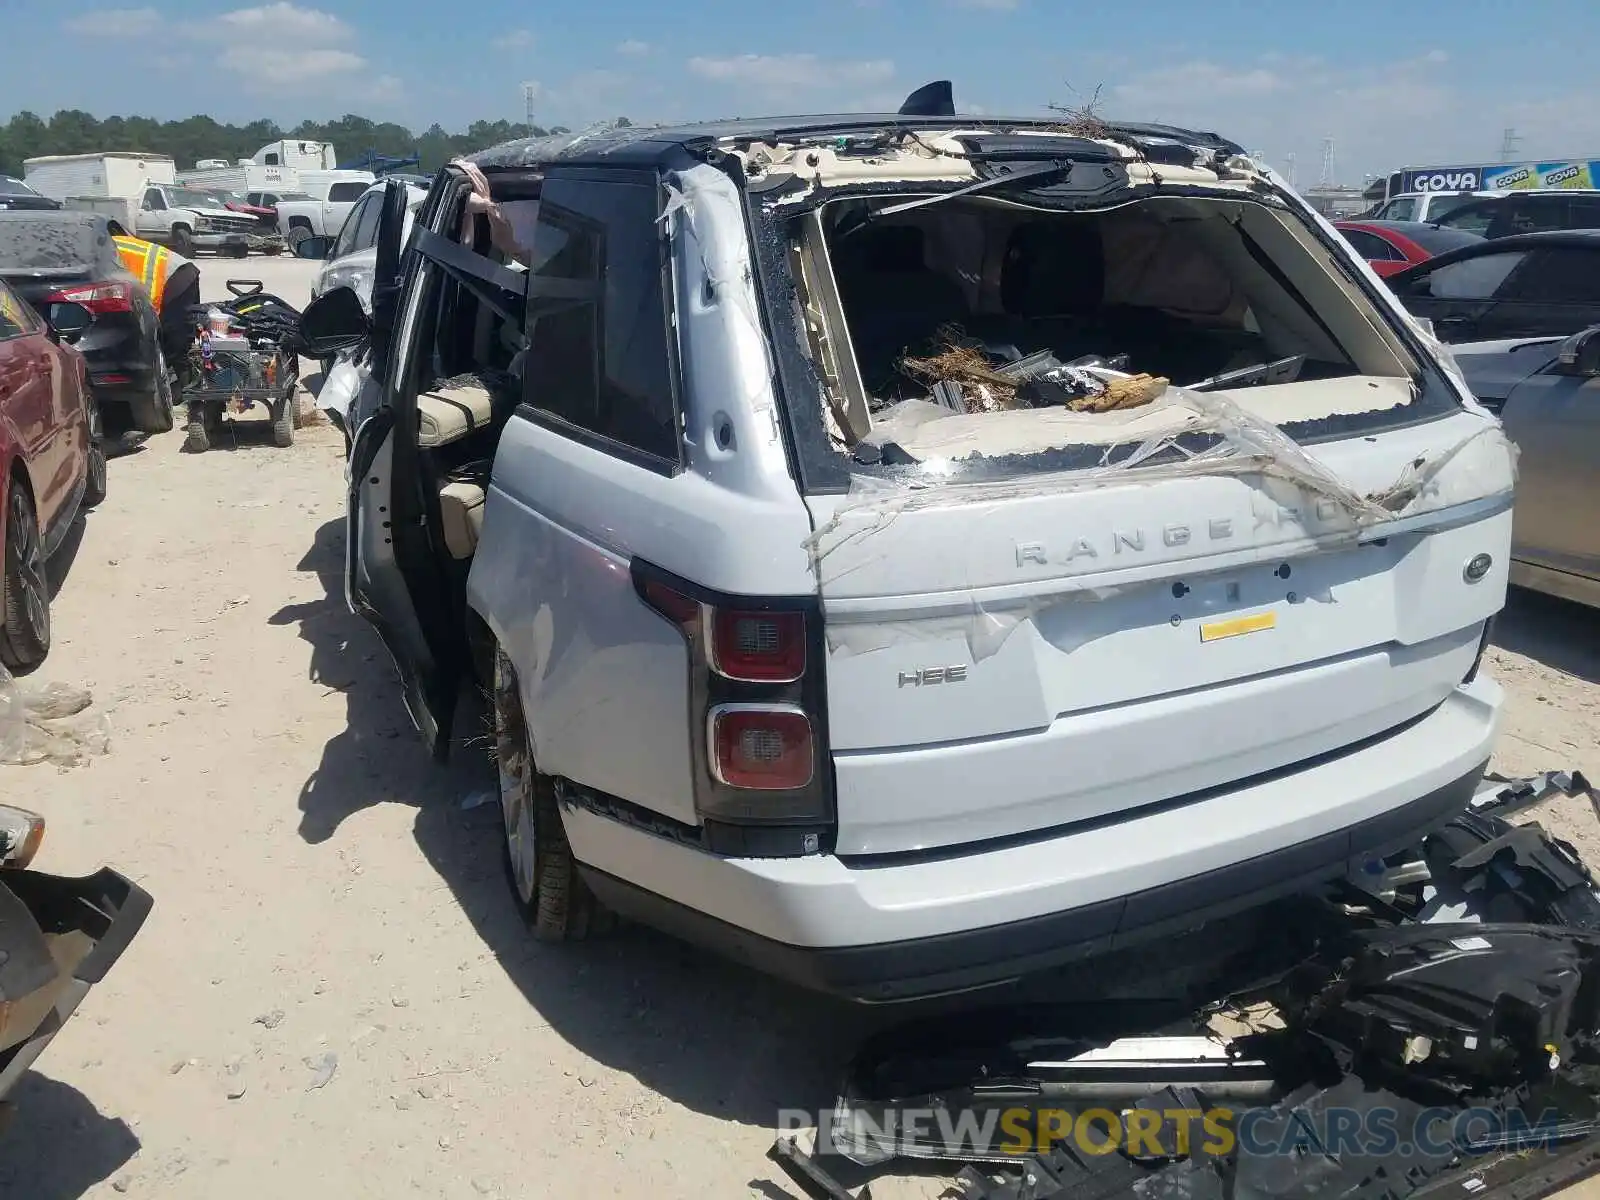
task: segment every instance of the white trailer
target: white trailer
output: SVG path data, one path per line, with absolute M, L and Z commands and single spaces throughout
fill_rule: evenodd
M 63 202 L 72 197 L 130 197 L 139 195 L 147 184 L 172 184 L 176 182 L 175 164 L 170 156 L 132 152 L 101 153 L 46 156 L 27 159 L 23 165 L 25 182 L 44 195 Z
M 224 165 L 203 168 L 198 166 L 194 170 L 182 172 L 179 177 L 185 186 L 227 190 L 239 193 L 301 191 L 300 173 L 294 168 L 250 163 L 233 166 Z
M 256 165 L 285 167 L 297 170 L 328 170 L 337 167 L 337 159 L 334 146 L 330 143 L 298 139 L 284 139 L 262 146 L 251 159 Z

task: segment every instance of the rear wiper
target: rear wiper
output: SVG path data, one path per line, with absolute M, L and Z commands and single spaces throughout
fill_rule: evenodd
M 954 190 L 877 210 L 872 215 L 876 217 L 886 217 L 941 203 L 950 200 L 1025 183 L 1032 183 L 1064 178 L 1072 171 L 1074 164 L 1071 160 L 1059 160 L 1054 162 L 1036 164 L 1023 169 L 978 180 Z
M 1306 354 L 1299 354 L 1276 360 L 1222 373 L 1186 386 L 1185 391 L 1208 391 L 1266 384 L 1292 383 L 1299 375 L 1306 360 Z

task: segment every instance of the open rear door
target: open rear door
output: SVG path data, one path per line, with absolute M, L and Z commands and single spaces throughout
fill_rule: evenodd
M 351 609 L 372 623 L 394 660 L 402 682 L 407 710 L 436 759 L 445 759 L 464 659 L 461 633 L 451 614 L 445 584 L 428 537 L 426 504 L 416 442 L 415 392 L 418 369 L 433 330 L 423 315 L 436 272 L 415 255 L 402 263 L 402 235 L 407 198 L 405 184 L 392 181 L 386 190 L 378 240 L 373 297 L 372 360 L 380 398 L 375 411 L 361 414 L 352 445 L 347 510 L 347 600 Z M 442 175 L 417 218 L 419 226 L 437 227 L 457 185 Z

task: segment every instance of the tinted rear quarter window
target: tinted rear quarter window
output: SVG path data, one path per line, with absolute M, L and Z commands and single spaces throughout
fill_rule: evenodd
M 610 175 L 603 180 L 554 176 L 545 181 L 534 226 L 528 314 L 529 349 L 524 374 L 524 396 L 531 405 L 586 431 L 668 463 L 679 462 L 678 425 L 667 336 L 663 246 L 658 221 L 661 197 L 656 177 L 640 173 L 626 178 Z
M 1398 261 L 1403 259 L 1403 255 L 1385 239 L 1368 231 L 1349 229 L 1345 229 L 1340 232 L 1357 252 L 1364 258 L 1370 261 Z
M 1391 220 L 1410 220 L 1415 219 L 1417 208 L 1417 200 L 1413 197 L 1394 199 L 1385 204 L 1378 214 L 1380 219 Z
M 1517 299 L 1535 303 L 1560 304 L 1600 304 L 1600 246 L 1591 251 L 1581 247 L 1551 247 L 1535 252 L 1525 268 L 1518 275 L 1512 286 L 1513 295 Z
M 1527 251 L 1507 251 L 1499 253 L 1482 255 L 1442 266 L 1416 280 L 1413 287 L 1407 289 L 1410 295 L 1430 296 L 1437 299 L 1487 299 L 1493 297 L 1495 292 L 1526 256 Z
M 330 187 L 328 197 L 329 201 L 335 203 L 341 203 L 359 200 L 371 185 L 366 183 L 357 181 L 353 182 L 335 182 Z

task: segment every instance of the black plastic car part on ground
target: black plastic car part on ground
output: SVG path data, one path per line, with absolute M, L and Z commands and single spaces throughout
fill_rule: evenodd
M 29 870 L 0 871 L 0 1101 L 4 1100 L 95 984 L 102 980 L 140 930 L 153 904 L 149 894 L 117 871 L 106 868 L 84 878 L 59 877 Z
M 1529 1200 L 1600 1172 L 1600 892 L 1576 851 L 1534 825 L 1513 826 L 1492 810 L 1513 811 L 1532 796 L 1588 797 L 1582 775 L 1550 775 L 1486 785 L 1470 810 L 1439 831 L 1323 893 L 1279 904 L 1232 959 L 1196 957 L 1195 996 L 1139 1003 L 1116 999 L 1115 965 L 1100 973 L 1105 995 L 1067 1002 L 970 1011 L 896 1026 L 861 1046 L 815 1156 L 782 1138 L 772 1154 L 807 1195 L 839 1200 L 852 1195 L 840 1181 L 898 1157 L 967 1164 L 957 1176 L 969 1200 L 1404 1200 Z

